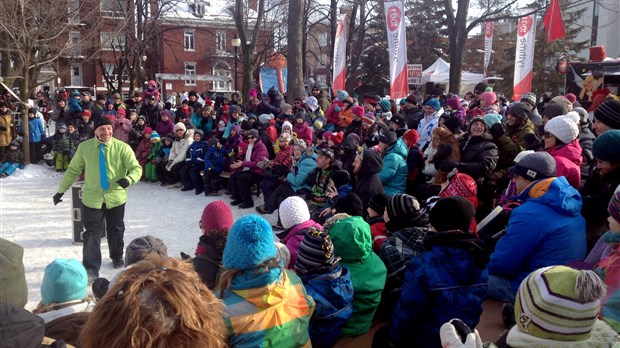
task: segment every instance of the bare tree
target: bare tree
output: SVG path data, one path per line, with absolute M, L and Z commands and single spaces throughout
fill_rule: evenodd
M 289 0 L 289 14 L 296 14 L 296 16 L 288 15 L 288 40 L 287 44 L 288 58 L 288 66 L 287 101 L 292 104 L 295 97 L 300 96 L 304 89 L 304 79 L 303 74 L 302 51 L 303 32 L 302 23 L 297 19 L 304 16 L 304 0 Z
M 235 23 L 241 43 L 241 53 L 244 70 L 242 86 L 242 94 L 246 96 L 252 86 L 255 73 L 258 69 L 259 60 L 259 56 L 256 51 L 257 42 L 258 40 L 265 13 L 265 0 L 257 0 L 256 17 L 251 19 L 249 5 L 242 0 L 235 0 L 233 14 Z

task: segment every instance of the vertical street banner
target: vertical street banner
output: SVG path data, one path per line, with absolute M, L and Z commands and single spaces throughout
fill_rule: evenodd
M 408 96 L 407 59 L 407 45 L 405 25 L 405 20 L 402 0 L 395 1 L 385 1 L 384 6 L 386 18 L 387 35 L 388 39 L 390 82 L 390 95 L 392 99 L 402 98 Z
M 338 90 L 345 90 L 346 74 L 346 26 L 345 24 L 346 14 L 341 14 L 339 17 L 334 47 L 333 62 L 333 79 L 332 88 L 334 96 L 337 95 Z
M 492 51 L 493 33 L 493 21 L 486 21 L 484 25 L 484 33 L 485 37 L 484 46 L 484 68 L 483 72 L 485 77 L 487 76 L 487 71 L 490 61 Z
M 534 54 L 536 25 L 535 14 L 531 14 L 518 19 L 516 50 L 514 73 L 513 94 L 512 99 L 516 101 L 520 100 L 523 94 L 531 91 Z M 531 12 L 531 9 L 520 9 L 520 14 Z

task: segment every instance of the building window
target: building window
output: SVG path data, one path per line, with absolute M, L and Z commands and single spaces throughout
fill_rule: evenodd
M 101 16 L 105 17 L 120 18 L 125 18 L 123 6 L 123 1 L 117 0 L 100 0 L 100 6 Z
M 117 80 L 118 71 L 118 67 L 116 64 L 104 63 L 103 66 L 106 75 L 113 80 Z M 126 69 L 125 69 L 122 74 L 121 79 L 124 81 L 128 79 L 128 73 Z
M 316 83 L 321 86 L 327 86 L 327 76 L 325 75 L 317 75 L 316 78 Z
M 82 78 L 81 65 L 73 65 L 71 69 L 71 84 L 74 86 L 81 86 L 82 84 Z
M 106 51 L 114 51 L 119 50 L 125 47 L 125 36 L 119 35 L 117 33 L 109 32 L 101 32 L 100 34 L 101 46 L 101 50 Z
M 185 63 L 185 74 L 188 75 L 196 75 L 196 63 Z M 185 80 L 185 85 L 196 85 L 196 80 L 194 79 L 190 79 L 192 80 Z
M 318 64 L 319 67 L 325 67 L 329 66 L 329 58 L 327 54 L 325 53 L 321 53 L 320 56 Z
M 219 52 L 226 52 L 226 32 L 216 32 L 216 51 Z
M 71 31 L 69 34 L 68 47 L 69 51 L 68 54 L 74 57 L 81 56 L 81 33 L 78 31 Z
M 231 69 L 229 65 L 225 62 L 217 62 L 213 69 L 213 75 L 218 77 L 222 77 L 226 79 L 225 81 L 214 81 L 214 87 L 215 91 L 232 91 L 232 78 Z
M 72 24 L 79 24 L 80 20 L 79 11 L 79 0 L 68 0 L 68 13 L 69 23 Z
M 194 30 L 185 30 L 184 33 L 184 47 L 185 51 L 194 51 L 195 49 L 195 34 Z
M 328 34 L 326 33 L 320 33 L 318 39 L 318 44 L 320 47 L 324 47 L 327 46 L 328 38 Z
M 202 17 L 205 15 L 206 11 L 206 4 L 203 2 L 197 2 L 194 6 L 194 12 L 195 16 Z

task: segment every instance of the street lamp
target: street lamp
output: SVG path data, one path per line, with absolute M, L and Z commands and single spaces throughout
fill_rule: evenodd
M 231 43 L 234 48 L 234 56 L 235 60 L 234 61 L 235 75 L 234 88 L 236 92 L 238 90 L 237 86 L 238 82 L 238 60 L 237 56 L 238 50 L 241 44 L 241 40 L 238 37 L 236 33 L 235 33 L 233 39 L 232 37 Z

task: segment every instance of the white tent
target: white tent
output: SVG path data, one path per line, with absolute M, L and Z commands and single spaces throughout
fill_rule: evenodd
M 422 72 L 422 82 L 424 83 L 428 82 L 449 84 L 450 64 L 445 61 L 441 58 L 438 58 L 431 66 Z M 467 85 L 471 84 L 475 84 L 484 80 L 486 80 L 483 74 L 474 73 L 466 71 L 463 71 L 462 74 L 461 83 Z M 487 77 L 488 80 L 491 77 Z M 496 79 L 498 77 L 492 77 Z

